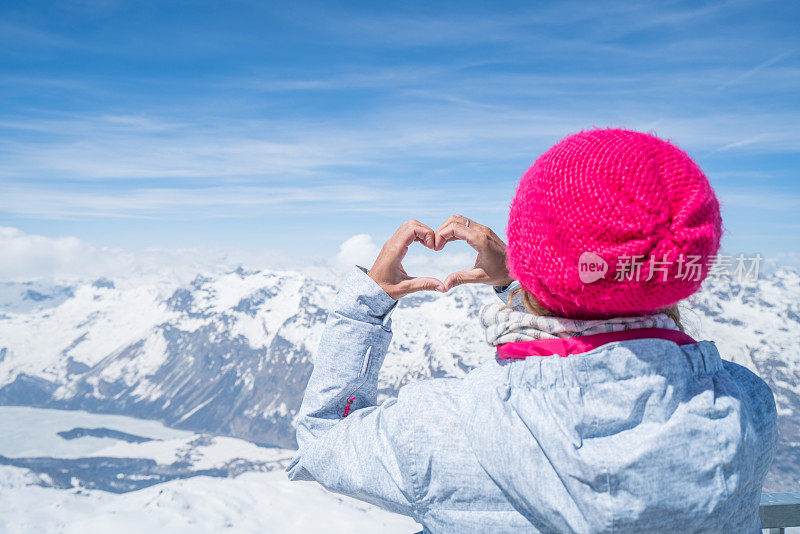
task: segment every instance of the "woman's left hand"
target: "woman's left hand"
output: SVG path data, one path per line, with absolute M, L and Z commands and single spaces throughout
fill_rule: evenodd
M 445 286 L 439 279 L 428 277 L 411 277 L 405 271 L 401 263 L 409 247 L 413 242 L 418 241 L 428 248 L 434 250 L 435 234 L 432 229 L 416 220 L 409 220 L 403 224 L 389 240 L 385 243 L 368 274 L 389 296 L 396 300 L 408 294 L 419 291 L 428 290 L 445 291 Z

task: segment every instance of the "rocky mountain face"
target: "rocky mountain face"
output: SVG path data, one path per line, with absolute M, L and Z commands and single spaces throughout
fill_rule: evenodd
M 101 280 L 78 284 L 9 283 L 0 286 L 0 404 L 75 409 L 160 420 L 173 427 L 247 439 L 256 443 L 295 447 L 293 421 L 313 364 L 313 356 L 336 288 L 295 272 L 237 270 L 226 273 L 200 276 L 185 286 L 166 280 Z M 747 366 L 767 381 L 776 393 L 781 423 L 781 448 L 766 489 L 795 489 L 800 478 L 800 386 L 800 274 L 791 270 L 776 270 L 756 282 L 714 281 L 688 303 L 683 315 L 690 335 L 716 341 L 724 357 Z M 465 286 L 445 295 L 417 294 L 404 299 L 393 315 L 395 335 L 380 380 L 381 395 L 391 395 L 406 382 L 432 377 L 461 376 L 494 353 L 483 340 L 476 314 L 482 304 L 496 298 L 488 287 Z
M 24 312 L 5 312 L 0 321 L 0 385 L 0 403 L 87 410 L 100 413 L 118 413 L 162 421 L 171 426 L 245 438 L 256 442 L 293 446 L 292 418 L 301 399 L 312 365 L 312 354 L 326 316 L 326 308 L 335 291 L 294 273 L 245 272 L 241 270 L 214 278 L 199 276 L 185 287 L 115 286 L 110 280 L 41 292 L 42 288 L 17 292 L 29 301 L 28 291 L 35 291 L 38 305 Z M 60 296 L 67 292 L 73 296 L 63 301 Z

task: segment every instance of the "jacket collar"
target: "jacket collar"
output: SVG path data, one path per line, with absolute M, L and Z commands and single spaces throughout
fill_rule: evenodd
M 532 356 L 547 356 L 558 355 L 563 357 L 588 352 L 608 343 L 639 339 L 664 339 L 680 345 L 684 345 L 698 343 L 694 339 L 681 331 L 661 328 L 641 328 L 616 332 L 601 333 L 585 336 L 563 338 L 541 339 L 537 340 L 505 343 L 497 346 L 497 357 L 504 359 L 522 359 Z

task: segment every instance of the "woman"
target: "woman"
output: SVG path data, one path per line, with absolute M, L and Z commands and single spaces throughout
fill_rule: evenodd
M 435 231 L 417 221 L 407 221 L 383 247 L 370 271 L 355 267 L 341 289 L 329 317 L 297 422 L 298 453 L 287 470 L 291 479 L 319 481 L 325 487 L 413 517 L 431 532 L 759 532 L 758 509 L 761 487 L 776 448 L 776 410 L 772 393 L 763 381 L 743 367 L 721 359 L 713 342 L 694 340 L 682 332 L 674 305 L 698 290 L 720 245 L 721 223 L 718 201 L 704 174 L 682 150 L 654 136 L 626 130 L 589 130 L 566 138 L 539 158 L 522 178 L 511 206 L 507 247 L 490 229 L 456 215 Z M 481 322 L 498 355 L 461 378 L 427 380 L 402 387 L 397 397 L 376 406 L 378 373 L 391 338 L 390 314 L 402 296 L 421 290 L 446 290 L 463 283 L 493 284 L 502 301 L 482 309 Z M 440 280 L 407 276 L 400 262 L 414 241 L 438 252 L 451 240 L 465 240 L 479 253 L 474 267 Z

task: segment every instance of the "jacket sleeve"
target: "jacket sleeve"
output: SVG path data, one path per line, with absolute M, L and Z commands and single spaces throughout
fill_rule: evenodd
M 412 431 L 408 408 L 393 398 L 377 406 L 378 374 L 392 337 L 390 313 L 398 303 L 382 290 L 360 267 L 355 267 L 338 293 L 328 318 L 315 358 L 314 366 L 297 419 L 297 438 L 299 449 L 287 469 L 290 480 L 315 480 L 330 490 L 349 495 L 399 513 L 416 517 L 411 449 Z

